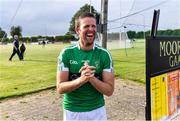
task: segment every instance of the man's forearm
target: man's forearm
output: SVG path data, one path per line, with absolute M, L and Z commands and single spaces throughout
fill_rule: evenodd
M 107 96 L 111 96 L 112 95 L 114 90 L 114 86 L 108 83 L 98 80 L 96 77 L 92 77 L 89 82 L 95 87 L 98 91 Z
M 82 85 L 87 82 L 85 79 L 86 78 L 80 77 L 76 79 L 71 81 L 62 82 L 57 84 L 57 89 L 58 93 L 62 94 L 66 93 L 71 92 L 76 89 L 80 87 Z

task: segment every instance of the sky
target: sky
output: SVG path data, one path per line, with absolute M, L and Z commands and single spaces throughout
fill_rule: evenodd
M 49 36 L 64 35 L 68 30 L 72 16 L 85 4 L 91 4 L 99 12 L 101 12 L 101 0 L 0 0 L 0 27 L 4 30 L 9 34 L 11 26 L 15 26 L 20 25 L 22 28 L 22 36 L 36 36 L 40 35 L 45 36 Z M 160 9 L 160 13 L 159 24 L 158 29 L 180 29 L 180 0 L 108 0 L 108 21 L 109 21 L 141 11 L 143 11 L 138 14 L 129 17 L 124 19 L 120 19 L 117 21 L 112 22 L 108 22 L 108 32 L 115 32 L 132 30 L 137 31 L 143 31 L 150 30 L 152 22 L 153 14 L 154 9 Z M 126 26 L 126 30 L 124 30 L 123 26 Z M 147 9 L 151 7 L 151 9 Z

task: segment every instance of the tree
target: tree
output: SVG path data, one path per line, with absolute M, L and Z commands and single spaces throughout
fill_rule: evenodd
M 85 12 L 89 12 L 90 10 L 90 5 L 86 4 L 80 8 L 74 15 L 71 20 L 69 29 L 69 33 L 75 33 L 75 18 L 79 16 L 80 15 Z M 99 22 L 98 23 L 100 15 L 96 10 L 95 10 L 93 6 L 91 6 L 91 9 L 92 13 L 96 16 L 96 20 L 98 24 Z
M 0 28 L 0 38 L 7 38 L 7 33 Z
M 129 38 L 132 39 L 136 37 L 136 32 L 134 31 L 128 31 L 127 33 Z
M 10 32 L 11 36 L 14 37 L 14 35 L 22 36 L 21 31 L 22 33 L 22 27 L 20 26 L 12 26 Z
M 143 38 L 144 36 L 144 32 L 142 31 L 140 31 L 136 33 L 136 38 Z

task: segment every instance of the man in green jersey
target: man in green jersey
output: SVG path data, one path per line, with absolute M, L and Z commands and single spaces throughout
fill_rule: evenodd
M 79 37 L 79 40 L 77 44 L 64 48 L 61 52 L 58 58 L 57 84 L 57 92 L 64 95 L 63 107 L 64 107 L 64 121 L 70 121 L 74 120 L 79 121 L 96 120 L 107 120 L 104 98 L 103 95 L 110 96 L 113 94 L 114 88 L 114 80 L 113 65 L 111 56 L 109 52 L 105 49 L 95 44 L 94 41 L 96 33 L 96 20 L 93 14 L 89 13 L 84 13 L 77 18 L 76 19 L 75 28 L 76 32 Z

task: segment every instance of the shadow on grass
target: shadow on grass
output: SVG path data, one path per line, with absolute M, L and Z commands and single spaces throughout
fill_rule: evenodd
M 24 96 L 28 94 L 31 94 L 40 92 L 45 90 L 56 89 L 56 87 L 54 84 L 53 86 L 45 87 L 46 88 L 41 88 L 39 89 L 26 92 L 23 92 L 19 94 L 14 94 L 5 96 L 1 96 L 0 94 L 0 101 L 2 101 L 4 99 L 11 98 L 15 98 Z
M 122 61 L 124 60 L 113 59 L 114 63 L 116 61 L 117 62 L 128 63 L 132 63 L 145 64 L 145 62 L 143 61 L 137 61 L 139 62 L 132 60 L 134 59 L 130 60 L 128 60 Z
M 45 60 L 41 60 L 29 59 L 25 59 L 24 61 L 37 62 L 44 62 L 53 63 L 57 63 L 57 61 Z

